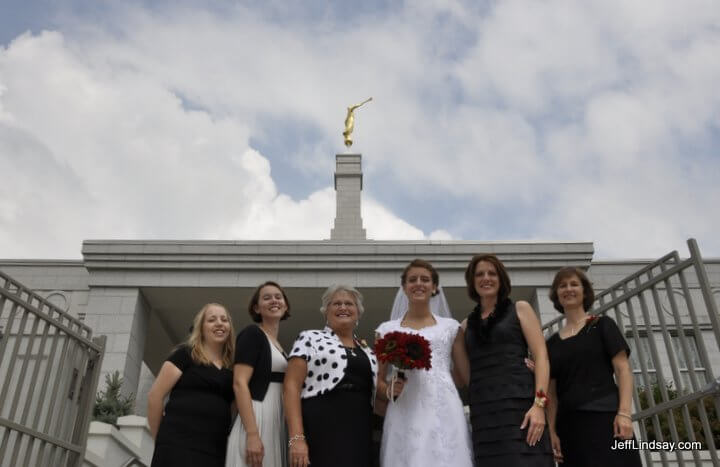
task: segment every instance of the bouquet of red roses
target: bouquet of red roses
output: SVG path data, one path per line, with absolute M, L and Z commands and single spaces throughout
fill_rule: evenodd
M 379 361 L 385 363 L 389 363 L 402 370 L 419 369 L 429 370 L 431 367 L 431 351 L 430 344 L 425 338 L 420 335 L 397 331 L 393 331 L 386 334 L 375 342 L 374 351 Z

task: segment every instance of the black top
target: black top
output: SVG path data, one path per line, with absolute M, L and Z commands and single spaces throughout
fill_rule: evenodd
M 219 369 L 213 365 L 204 365 L 196 363 L 192 360 L 189 347 L 182 345 L 166 359 L 182 371 L 181 377 L 172 388 L 158 432 L 156 444 L 168 444 L 203 451 L 224 458 L 227 438 L 231 425 L 231 404 L 234 397 L 232 387 L 232 371 L 226 368 Z
M 258 401 L 263 401 L 271 380 L 271 373 L 272 361 L 270 343 L 265 333 L 256 324 L 250 324 L 237 335 L 234 364 L 245 364 L 253 367 L 253 373 L 249 382 L 249 387 L 252 399 Z
M 372 375 L 370 362 L 366 354 L 358 346 L 354 348 L 350 348 L 343 346 L 345 350 L 347 358 L 347 366 L 344 377 L 340 381 L 336 387 L 340 387 L 340 389 L 349 389 L 362 392 L 366 392 L 370 394 L 373 388 Z
M 556 380 L 556 388 L 559 401 L 557 410 L 562 411 L 580 409 L 606 410 L 611 411 L 617 410 L 617 387 L 613 377 L 614 371 L 611 359 L 623 350 L 630 356 L 630 349 L 615 321 L 608 317 L 602 316 L 584 326 L 576 335 L 563 339 L 556 333 L 549 338 L 547 342 L 551 372 L 551 378 Z

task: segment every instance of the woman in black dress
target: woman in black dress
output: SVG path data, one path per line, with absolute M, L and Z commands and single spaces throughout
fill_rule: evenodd
M 225 462 L 226 444 L 231 422 L 231 405 L 233 400 L 232 379 L 232 368 L 234 353 L 233 329 L 229 314 L 224 306 L 215 303 L 211 303 L 204 306 L 194 319 L 192 332 L 187 342 L 176 349 L 162 366 L 148 394 L 148 421 L 155 445 L 151 467 L 213 466 L 223 467 Z M 169 392 L 170 397 L 163 410 L 163 401 Z
M 354 330 L 363 311 L 361 294 L 351 286 L 334 285 L 327 289 L 322 298 L 321 311 L 326 318 L 327 326 L 322 330 L 302 331 L 294 343 L 290 355 L 284 383 L 284 402 L 289 434 L 289 454 L 291 467 L 324 467 L 328 466 L 367 467 L 371 464 L 371 436 L 372 406 L 375 396 L 375 385 L 377 370 L 377 361 L 372 350 L 354 336 Z
M 557 272 L 551 287 L 550 297 L 556 309 L 566 316 L 566 324 L 560 331 L 549 338 L 547 344 L 551 364 L 550 405 L 548 416 L 553 450 L 556 460 L 566 466 L 597 467 L 641 467 L 639 452 L 634 449 L 615 449 L 616 439 L 632 439 L 631 401 L 633 388 L 633 379 L 628 359 L 630 350 L 616 323 L 609 317 L 588 315 L 587 311 L 594 301 L 594 290 L 584 271 L 569 266 Z
M 545 391 L 548 387 L 549 367 L 547 352 L 539 321 L 532 307 L 525 301 L 512 302 L 509 297 L 511 286 L 509 277 L 503 264 L 493 255 L 476 255 L 470 262 L 465 273 L 468 295 L 478 304 L 464 323 L 466 348 L 470 362 L 469 396 L 475 464 L 481 467 L 550 467 L 554 466 L 549 437 L 545 430 Z M 535 361 L 535 372 L 530 371 L 526 365 L 529 347 Z

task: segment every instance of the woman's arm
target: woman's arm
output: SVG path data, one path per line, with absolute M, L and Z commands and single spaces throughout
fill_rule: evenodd
M 234 393 L 239 415 L 246 433 L 246 453 L 240 453 L 245 455 L 246 461 L 249 465 L 261 465 L 264 454 L 264 447 L 260 438 L 252 406 L 252 398 L 249 387 L 249 382 L 253 374 L 254 368 L 246 364 L 235 364 L 233 368 L 233 389 Z
M 467 351 L 465 345 L 465 329 L 467 320 L 464 320 L 457 332 L 452 348 L 453 368 L 453 374 L 456 384 L 460 387 L 464 387 L 469 384 L 470 372 L 470 366 Z
M 612 363 L 618 387 L 619 395 L 619 405 L 617 414 L 614 420 L 614 435 L 623 439 L 629 439 L 633 437 L 633 432 L 631 415 L 633 384 L 633 378 L 631 369 L 629 363 L 627 354 L 624 350 L 617 353 L 612 359 Z
M 517 314 L 524 337 L 533 356 L 535 364 L 534 378 L 535 380 L 535 391 L 545 392 L 549 382 L 549 363 L 546 345 L 539 320 L 531 306 L 526 301 L 517 301 L 516 306 Z M 529 445 L 534 445 L 541 437 L 546 423 L 544 409 L 536 404 L 533 405 L 526 414 L 521 427 L 522 428 L 530 424 L 527 436 L 527 441 Z
M 305 467 L 309 464 L 308 447 L 304 437 L 301 401 L 301 394 L 302 386 L 307 375 L 307 363 L 304 358 L 294 357 L 289 360 L 283 384 L 284 392 L 283 404 L 288 427 L 290 443 L 289 449 L 290 463 L 293 467 Z
M 549 429 L 550 431 L 551 442 L 554 458 L 556 462 L 561 463 L 563 462 L 563 458 L 560 440 L 557 434 L 556 428 L 556 424 L 558 404 L 558 399 L 556 389 L 556 379 L 551 379 L 549 383 L 548 394 L 548 403 L 549 405 L 546 409 Z
M 165 398 L 175 385 L 182 375 L 182 371 L 171 362 L 165 360 L 148 394 L 148 405 L 147 416 L 152 438 L 155 440 L 163 414 L 163 403 Z

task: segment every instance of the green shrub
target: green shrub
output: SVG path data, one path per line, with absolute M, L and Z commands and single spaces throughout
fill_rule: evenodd
M 699 403 L 703 404 L 705 408 L 715 445 L 720 447 L 720 421 L 717 416 L 712 397 L 707 397 L 688 405 L 690 420 L 695 437 L 695 441 L 701 441 L 703 449 L 707 449 L 703 430 L 698 411 Z M 675 424 L 678 433 L 679 441 L 691 441 L 683 416 L 683 411 L 680 407 L 672 410 Z M 672 440 L 670 429 L 670 411 L 666 410 L 658 415 L 659 422 L 663 441 Z M 647 441 L 659 441 L 653 422 L 653 417 L 649 417 L 643 421 L 647 432 Z M 645 388 L 639 387 L 638 392 L 641 411 L 649 407 L 648 398 Z M 658 405 L 662 400 L 661 389 L 658 384 L 653 384 L 651 388 L 654 402 Z M 673 389 L 673 383 L 669 382 L 665 385 L 670 401 L 680 396 L 677 390 Z
M 133 409 L 135 400 L 133 394 L 127 397 L 121 394 L 121 388 L 123 380 L 120 376 L 119 371 L 114 372 L 105 376 L 106 389 L 97 393 L 93 411 L 93 420 L 111 424 L 117 426 L 117 418 L 131 414 Z

